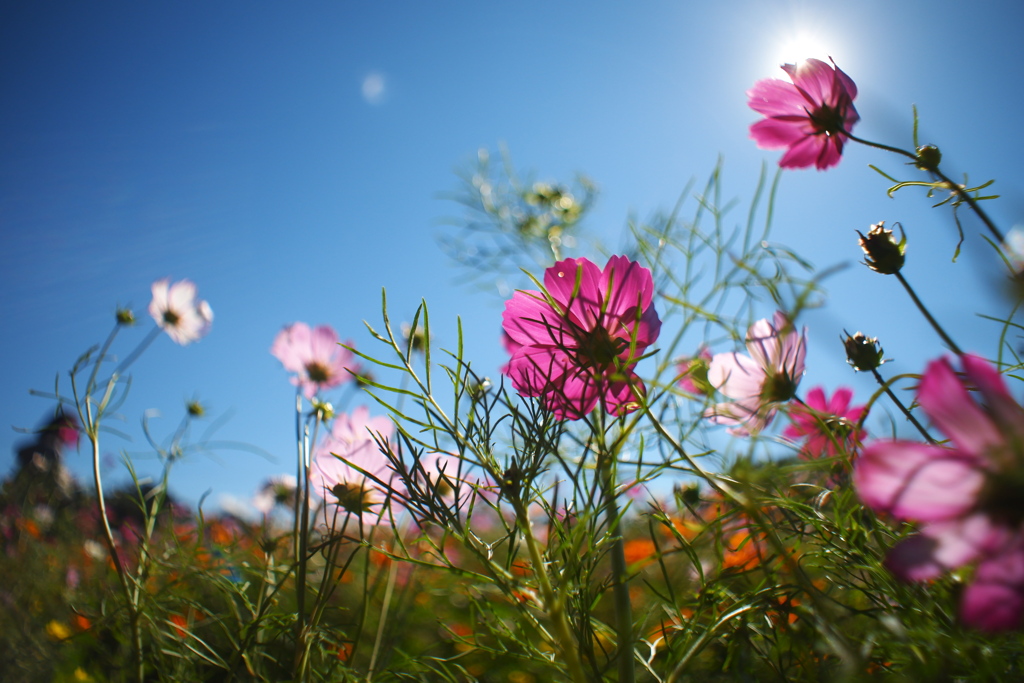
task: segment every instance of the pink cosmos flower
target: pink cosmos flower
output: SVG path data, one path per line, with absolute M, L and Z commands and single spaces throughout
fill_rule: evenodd
M 677 371 L 680 376 L 677 384 L 683 391 L 695 396 L 705 396 L 708 392 L 707 379 L 707 371 L 713 355 L 709 348 L 702 345 L 695 356 L 682 358 L 677 364 Z
M 199 339 L 207 334 L 212 324 L 213 314 L 209 304 L 204 300 L 196 300 L 196 285 L 187 279 L 171 284 L 169 278 L 154 281 L 151 287 L 152 295 L 149 312 L 156 323 L 176 343 L 183 346 Z
M 300 387 L 306 398 L 311 398 L 319 391 L 332 388 L 352 379 L 360 369 L 353 359 L 355 354 L 339 344 L 339 336 L 330 326 L 322 325 L 312 329 L 305 323 L 297 322 L 283 328 L 275 338 L 270 351 L 284 365 L 285 369 L 296 374 L 291 380 L 293 384 Z M 346 345 L 352 346 L 352 341 L 346 341 Z
M 621 415 L 639 408 L 636 392 L 645 393 L 644 385 L 634 372 L 635 364 L 659 335 L 661 323 L 653 304 L 654 287 L 651 271 L 623 256 L 613 256 L 603 270 L 585 258 L 562 260 L 545 271 L 543 291 L 517 291 L 507 303 L 503 316 L 503 328 L 514 344 L 507 372 L 520 396 L 540 398 L 543 406 L 560 419 L 581 419 L 600 403 L 610 414 Z
M 905 580 L 931 580 L 948 570 L 977 561 L 973 580 L 962 593 L 960 615 L 967 625 L 989 632 L 1020 628 L 1024 612 L 1024 487 L 1021 470 L 1024 459 L 1024 410 L 1010 395 L 1001 375 L 987 361 L 973 355 L 962 355 L 963 379 L 957 375 L 947 358 L 930 362 L 918 388 L 918 403 L 936 427 L 950 439 L 946 446 L 899 440 L 877 442 L 866 448 L 854 467 L 853 482 L 864 504 L 876 510 L 918 523 L 919 533 L 906 539 L 891 550 L 886 562 L 891 571 Z M 971 397 L 969 386 L 977 390 L 977 401 Z
M 504 349 L 509 355 L 510 357 L 515 355 L 515 353 L 522 345 L 514 341 L 504 329 L 502 332 L 501 342 Z M 500 372 L 505 375 L 509 375 L 510 367 L 510 363 L 506 363 L 500 367 Z
M 746 436 L 759 432 L 771 422 L 777 411 L 778 404 L 792 399 L 805 370 L 806 340 L 806 327 L 799 335 L 783 312 L 777 310 L 772 323 L 767 319 L 758 320 L 748 330 L 746 341 L 749 356 L 733 352 L 715 354 L 708 369 L 708 382 L 731 401 L 715 404 L 704 413 L 712 423 L 734 425 L 728 431 L 733 434 Z
M 823 387 L 816 387 L 810 390 L 804 403 L 794 405 L 790 413 L 791 424 L 783 431 L 783 436 L 795 440 L 808 437 L 800 452 L 803 458 L 834 457 L 842 453 L 853 453 L 866 437 L 866 431 L 856 427 L 864 412 L 865 405 L 850 407 L 853 391 L 845 387 L 838 388 L 831 399 L 827 399 Z
M 797 65 L 786 64 L 781 67 L 789 76 L 793 83 L 777 79 L 764 79 L 757 82 L 747 93 L 749 106 L 768 118 L 751 125 L 750 135 L 762 149 L 788 149 L 779 162 L 782 168 L 804 168 L 813 165 L 821 171 L 839 163 L 848 132 L 860 118 L 852 102 L 857 96 L 857 86 L 841 69 L 817 59 L 808 59 Z
M 390 482 L 394 474 L 387 457 L 382 453 L 378 442 L 390 439 L 394 434 L 394 425 L 388 417 L 370 417 L 367 407 L 359 407 L 350 414 L 340 413 L 335 417 L 330 433 L 316 449 L 311 468 L 311 490 L 324 498 L 327 503 L 358 516 L 365 514 L 381 515 L 385 512 L 380 506 L 385 502 L 387 495 L 381 484 L 362 472 L 385 482 Z

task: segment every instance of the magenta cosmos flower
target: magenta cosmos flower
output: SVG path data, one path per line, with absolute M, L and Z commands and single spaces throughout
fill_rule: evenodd
M 898 440 L 877 442 L 867 447 L 855 465 L 853 481 L 861 499 L 869 507 L 918 524 L 920 533 L 906 539 L 891 550 L 886 565 L 898 576 L 907 580 L 930 580 L 949 570 L 977 561 L 973 579 L 962 593 L 960 616 L 966 624 L 989 632 L 1020 628 L 1024 614 L 1024 479 L 1024 411 L 1009 393 L 1001 375 L 983 359 L 966 354 L 962 356 L 963 378 L 959 377 L 947 359 L 934 360 L 927 367 L 918 390 L 918 402 L 933 424 L 950 439 L 948 446 Z M 967 387 L 975 388 L 977 400 L 973 399 Z
M 183 346 L 199 339 L 207 334 L 212 324 L 213 313 L 208 303 L 204 300 L 197 300 L 197 290 L 195 284 L 187 279 L 171 284 L 169 278 L 154 281 L 151 287 L 152 295 L 149 312 L 156 323 L 176 343 Z
M 311 398 L 319 391 L 335 387 L 353 378 L 359 369 L 352 352 L 340 345 L 337 333 L 330 326 L 322 325 L 312 329 L 305 323 L 297 322 L 283 328 L 275 338 L 270 351 L 284 365 L 285 369 L 297 375 L 290 381 L 301 389 L 306 398 Z M 346 341 L 346 345 L 352 346 L 352 341 Z
M 507 303 L 503 316 L 503 327 L 513 343 L 505 345 L 513 353 L 506 370 L 520 396 L 540 398 L 543 405 L 560 419 L 581 419 L 601 403 L 609 414 L 622 415 L 638 408 L 636 392 L 645 393 L 644 385 L 634 372 L 635 364 L 659 335 L 661 323 L 653 304 L 654 289 L 651 271 L 623 256 L 613 256 L 603 270 L 585 258 L 562 260 L 544 272 L 544 291 L 517 291 Z
M 359 407 L 350 414 L 340 413 L 335 418 L 330 433 L 316 449 L 311 468 L 311 488 L 328 503 L 354 515 L 371 514 L 378 516 L 384 513 L 381 506 L 388 497 L 381 482 L 391 482 L 394 472 L 380 445 L 393 437 L 394 425 L 388 417 L 370 417 L 367 407 Z
M 804 168 L 813 165 L 821 171 L 839 163 L 848 132 L 860 118 L 852 102 L 857 96 L 857 86 L 840 68 L 817 59 L 808 59 L 797 65 L 787 64 L 781 67 L 789 76 L 792 82 L 775 79 L 761 79 L 747 93 L 749 107 L 768 118 L 751 125 L 750 135 L 762 149 L 788 149 L 778 164 L 784 168 Z
M 853 394 L 851 389 L 844 387 L 837 389 L 831 399 L 827 399 L 823 388 L 817 387 L 810 390 L 804 403 L 794 405 L 790 412 L 791 423 L 783 432 L 783 436 L 795 440 L 807 437 L 799 455 L 806 458 L 834 457 L 840 454 L 851 454 L 859 447 L 866 435 L 866 431 L 857 427 L 866 406 L 850 406 Z
M 714 424 L 735 425 L 728 430 L 732 434 L 746 436 L 759 432 L 771 422 L 779 404 L 792 399 L 805 370 L 806 340 L 806 327 L 799 335 L 783 312 L 777 311 L 771 323 L 767 318 L 757 321 L 748 329 L 746 344 L 749 356 L 734 352 L 715 354 L 708 368 L 708 383 L 731 401 L 715 404 L 704 413 Z

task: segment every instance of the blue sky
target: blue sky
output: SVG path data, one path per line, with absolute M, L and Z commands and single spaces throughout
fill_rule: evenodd
M 277 462 L 230 450 L 187 458 L 173 474 L 173 489 L 192 504 L 205 492 L 247 498 L 267 475 L 293 471 L 293 389 L 268 348 L 280 326 L 297 320 L 330 324 L 361 348 L 374 349 L 361 321 L 380 322 L 380 288 L 387 287 L 393 320 L 408 320 L 422 297 L 429 302 L 438 345 L 453 346 L 456 315 L 465 321 L 467 354 L 482 373 L 495 375 L 500 364 L 500 300 L 454 284 L 458 274 L 435 244 L 444 218 L 460 211 L 443 197 L 479 149 L 507 145 L 517 166 L 543 180 L 566 180 L 583 171 L 602 191 L 587 225 L 615 245 L 627 220 L 670 208 L 689 179 L 703 180 L 722 156 L 726 196 L 748 202 L 762 161 L 774 165 L 781 153 L 758 150 L 747 137 L 754 115 L 743 94 L 757 79 L 780 75 L 779 62 L 830 54 L 858 84 L 859 136 L 909 147 L 912 103 L 920 109 L 922 140 L 940 145 L 949 171 L 997 181 L 989 211 L 1004 230 L 1024 221 L 1019 125 L 1024 67 L 1018 48 L 1024 8 L 1019 2 L 867 2 L 853 4 L 815 2 L 453 3 L 342 2 L 3 3 L 0 8 L 0 312 L 7 332 L 0 340 L 0 472 L 10 470 L 19 427 L 35 427 L 50 405 L 27 390 L 49 390 L 83 350 L 106 337 L 117 304 L 144 311 L 153 279 L 190 277 L 216 312 L 211 335 L 184 349 L 162 336 L 134 367 L 132 395 L 122 410 L 131 442 L 107 436 L 103 451 L 136 453 L 141 470 L 151 467 L 137 426 L 145 410 L 158 410 L 157 434 L 175 429 L 185 400 L 197 396 L 217 415 L 231 414 L 215 436 L 259 445 Z M 845 262 L 854 265 L 828 281 L 832 304 L 805 317 L 812 337 L 807 384 L 850 384 L 864 401 L 871 383 L 847 371 L 836 340 L 843 327 L 881 336 L 895 372 L 916 372 L 942 349 L 892 281 L 860 267 L 854 232 L 880 220 L 903 222 L 911 236 L 906 275 L 965 348 L 994 355 L 993 327 L 974 315 L 1004 309 L 993 285 L 994 258 L 971 219 L 961 261 L 950 264 L 955 237 L 949 216 L 911 189 L 891 200 L 869 162 L 900 174 L 902 161 L 853 145 L 835 170 L 787 172 L 782 180 L 774 236 L 822 268 Z M 147 333 L 146 320 L 115 349 L 123 355 Z M 84 478 L 88 464 L 85 453 L 68 457 L 72 470 Z M 112 467 L 109 478 L 123 481 L 123 469 Z

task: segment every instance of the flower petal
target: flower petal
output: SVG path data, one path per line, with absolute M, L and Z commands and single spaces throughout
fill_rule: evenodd
M 751 89 L 746 92 L 748 99 L 748 105 L 755 111 L 768 117 L 787 116 L 802 116 L 806 118 L 807 101 L 793 84 L 779 79 L 770 78 L 757 81 Z
M 591 330 L 599 323 L 608 289 L 601 287 L 602 273 L 598 267 L 586 258 L 571 258 L 560 261 L 545 271 L 544 286 L 550 296 L 564 308 L 563 319 L 567 314 L 586 330 Z
M 966 354 L 960 357 L 964 372 L 969 382 L 978 389 L 985 409 L 994 419 L 1004 435 L 1011 435 L 1024 440 L 1024 412 L 1009 392 L 1002 375 L 988 362 L 977 356 Z
M 921 521 L 949 520 L 966 514 L 975 504 L 984 482 L 984 475 L 976 458 L 966 454 L 937 446 L 907 441 L 876 442 L 865 449 L 856 463 L 853 475 L 853 482 L 863 502 L 874 509 L 887 512 L 899 518 Z
M 506 303 L 503 315 L 503 328 L 516 344 L 527 346 L 552 347 L 560 349 L 575 347 L 578 343 L 568 328 L 565 317 L 553 309 L 550 303 L 538 291 L 517 291 Z
M 759 397 L 766 375 L 764 367 L 748 356 L 734 352 L 714 354 L 708 369 L 708 382 L 721 393 L 733 399 L 755 398 Z
M 807 119 L 797 120 L 786 120 L 775 118 L 770 118 L 756 122 L 750 126 L 750 137 L 756 142 L 758 147 L 762 149 L 778 149 L 787 148 L 814 132 Z
M 918 402 L 937 428 L 950 438 L 960 451 L 979 456 L 989 448 L 1004 443 L 1005 438 L 988 417 L 971 398 L 962 382 L 957 376 L 947 359 L 943 358 L 930 362 L 919 385 Z
M 979 563 L 972 584 L 965 589 L 962 598 L 960 616 L 965 624 L 986 632 L 997 632 L 1017 629 L 1021 626 L 1024 615 L 1024 550 L 1019 541 L 1014 546 L 995 557 L 986 559 Z

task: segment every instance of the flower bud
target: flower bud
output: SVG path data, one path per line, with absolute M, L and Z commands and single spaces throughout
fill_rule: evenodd
M 408 323 L 402 323 L 402 329 L 403 337 L 407 346 L 414 353 L 425 353 L 429 345 L 429 339 L 424 328 L 418 325 L 415 329 Z
M 859 244 L 866 256 L 864 263 L 871 269 L 882 274 L 894 274 L 900 271 L 905 261 L 906 237 L 901 226 L 901 238 L 899 242 L 894 239 L 893 231 L 884 229 L 884 221 L 872 225 L 867 237 L 858 231 L 856 232 L 860 235 Z
M 353 372 L 353 374 L 357 387 L 365 389 L 373 385 L 376 379 L 372 372 L 368 369 L 360 367 L 357 372 Z
M 878 343 L 878 338 L 866 337 L 860 331 L 851 336 L 847 332 L 845 338 L 841 337 L 846 351 L 847 361 L 855 371 L 870 371 L 876 369 L 885 362 L 883 350 Z
M 335 413 L 334 406 L 329 402 L 316 398 L 311 400 L 313 410 L 321 422 L 326 422 L 330 420 L 334 417 Z
M 915 165 L 919 169 L 929 171 L 933 171 L 937 169 L 941 161 L 942 156 L 940 151 L 935 145 L 924 145 L 917 147 Z
M 673 490 L 677 503 L 689 509 L 696 507 L 701 501 L 701 493 L 699 485 L 691 483 L 684 486 L 680 485 L 676 485 Z
M 117 324 L 121 326 L 131 326 L 135 324 L 136 320 L 133 311 L 129 308 L 124 308 L 118 307 L 115 315 Z

